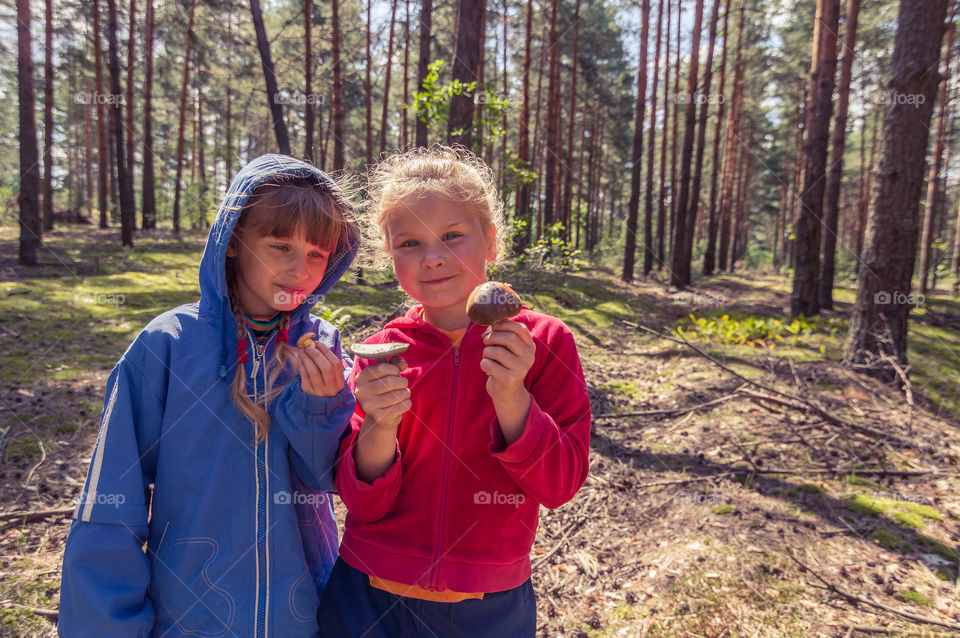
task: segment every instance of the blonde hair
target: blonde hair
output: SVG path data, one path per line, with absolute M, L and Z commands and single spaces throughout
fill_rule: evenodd
M 386 268 L 391 261 L 386 249 L 387 239 L 386 226 L 390 213 L 400 206 L 409 206 L 417 201 L 435 197 L 461 204 L 478 216 L 485 233 L 490 226 L 496 229 L 497 258 L 495 264 L 505 255 L 507 239 L 504 207 L 493 171 L 474 153 L 462 146 L 446 146 L 437 144 L 427 148 L 419 148 L 389 156 L 374 167 L 368 175 L 365 233 L 368 245 L 369 264 L 380 269 Z
M 239 250 L 243 247 L 244 237 L 261 236 L 291 237 L 299 234 L 313 244 L 330 248 L 332 252 L 351 248 L 359 234 L 353 212 L 353 207 L 342 189 L 330 180 L 319 176 L 306 178 L 278 176 L 254 189 L 235 226 L 229 243 Z M 256 424 L 256 442 L 264 441 L 270 426 L 270 419 L 266 409 L 269 402 L 282 392 L 285 386 L 274 387 L 277 379 L 292 358 L 290 344 L 278 341 L 271 359 L 264 362 L 266 379 L 264 395 L 256 403 L 247 392 L 245 366 L 237 364 L 232 384 L 232 397 L 239 410 Z M 235 292 L 237 272 L 236 258 L 227 257 L 225 272 L 231 309 L 236 319 L 239 341 L 246 341 L 247 333 L 244 311 Z M 291 312 L 282 312 L 278 329 L 285 330 L 289 327 Z

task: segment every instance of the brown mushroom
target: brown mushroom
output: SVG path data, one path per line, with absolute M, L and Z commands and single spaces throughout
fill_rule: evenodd
M 385 342 L 387 343 L 367 344 L 355 344 L 349 348 L 352 354 L 357 357 L 370 360 L 377 362 L 388 361 L 392 358 L 405 352 L 409 348 L 409 343 L 395 342 Z
M 298 348 L 303 349 L 310 347 L 317 347 L 315 342 L 313 339 L 318 335 L 314 332 L 306 332 L 297 340 L 296 344 Z
M 522 308 L 522 302 L 519 296 L 508 283 L 490 281 L 479 285 L 471 292 L 468 298 L 466 308 L 469 319 L 477 324 L 489 326 L 518 314 Z

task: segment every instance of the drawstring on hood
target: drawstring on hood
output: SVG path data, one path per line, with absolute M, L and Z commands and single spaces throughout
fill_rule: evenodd
M 227 248 L 234 229 L 253 192 L 258 186 L 283 178 L 317 178 L 329 184 L 332 189 L 337 188 L 333 180 L 322 171 L 307 163 L 285 155 L 267 154 L 253 159 L 233 178 L 211 227 L 201 261 L 199 275 L 201 293 L 200 312 L 218 322 L 221 338 L 218 376 L 222 379 L 226 378 L 228 370 L 229 339 L 236 339 L 234 330 L 230 330 L 234 321 L 229 299 L 225 268 Z M 359 232 L 352 228 L 351 236 L 339 243 L 332 252 L 322 281 L 291 315 L 290 326 L 302 320 L 319 299 L 329 291 L 348 269 L 358 251 L 360 242 Z M 246 362 L 245 352 L 238 352 L 239 358 Z

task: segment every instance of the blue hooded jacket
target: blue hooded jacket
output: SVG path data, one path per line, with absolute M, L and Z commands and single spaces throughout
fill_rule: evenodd
M 264 155 L 250 162 L 235 177 L 212 225 L 200 265 L 200 302 L 177 307 L 153 319 L 127 349 L 109 376 L 97 443 L 65 546 L 58 629 L 62 637 L 272 637 L 317 636 L 317 592 L 300 533 L 333 530 L 332 542 L 327 535 L 327 563 L 335 558 L 336 530 L 332 509 L 333 469 L 339 441 L 356 404 L 347 388 L 329 399 L 306 394 L 288 371 L 277 382 L 288 384 L 268 408 L 272 423 L 265 441 L 255 443 L 255 425 L 236 408 L 231 393 L 238 351 L 237 325 L 229 303 L 225 277 L 226 245 L 253 188 L 280 175 L 328 178 L 316 168 L 287 156 Z M 290 317 L 289 342 L 310 331 L 345 362 L 337 330 L 309 312 L 312 304 L 338 281 L 354 258 L 360 239 L 353 237 L 332 252 L 322 283 Z M 248 392 L 263 396 L 266 365 L 273 352 L 276 331 L 264 349 L 256 347 L 251 334 L 249 362 L 245 364 Z M 309 552 L 325 539 L 304 538 Z

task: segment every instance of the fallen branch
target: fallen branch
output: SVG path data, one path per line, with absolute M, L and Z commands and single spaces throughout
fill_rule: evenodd
M 703 481 L 723 478 L 730 475 L 733 472 L 723 472 L 725 473 L 714 474 L 698 477 L 685 479 L 648 483 L 634 486 L 634 489 L 641 489 L 649 487 L 683 484 Z
M 53 516 L 72 515 L 74 508 L 65 508 L 46 510 L 19 512 L 14 512 L 0 513 L 0 522 L 14 520 L 27 522 Z
M 0 606 L 7 608 L 19 609 L 29 611 L 37 615 L 55 620 L 57 619 L 59 614 L 58 610 L 46 609 L 32 607 L 20 604 L 10 601 L 0 601 Z
M 630 322 L 624 322 L 661 339 L 686 346 L 703 358 L 748 384 L 776 396 L 768 396 L 753 394 L 741 389 L 738 393 L 759 400 L 765 400 L 792 409 L 810 412 L 838 426 L 868 434 L 878 439 L 890 438 L 904 445 L 922 450 L 927 453 L 938 454 L 938 451 L 919 444 L 911 439 L 865 425 L 855 423 L 834 414 L 814 403 L 799 396 L 780 391 L 752 380 L 739 373 L 702 350 L 683 338 L 678 339 L 641 325 Z
M 662 416 L 681 415 L 723 403 L 732 399 L 737 398 L 739 390 L 744 386 L 740 386 L 731 393 L 716 398 L 696 405 L 679 408 L 660 410 L 653 410 L 619 413 L 607 413 L 590 416 L 592 419 L 629 417 Z
M 827 589 L 849 600 L 869 605 L 900 616 L 915 622 L 948 628 L 953 630 L 960 631 L 960 624 L 953 623 L 926 616 L 903 611 L 897 609 L 862 596 L 848 592 L 827 581 L 818 573 L 797 559 L 790 547 L 785 547 L 790 558 L 806 571 L 822 582 Z

